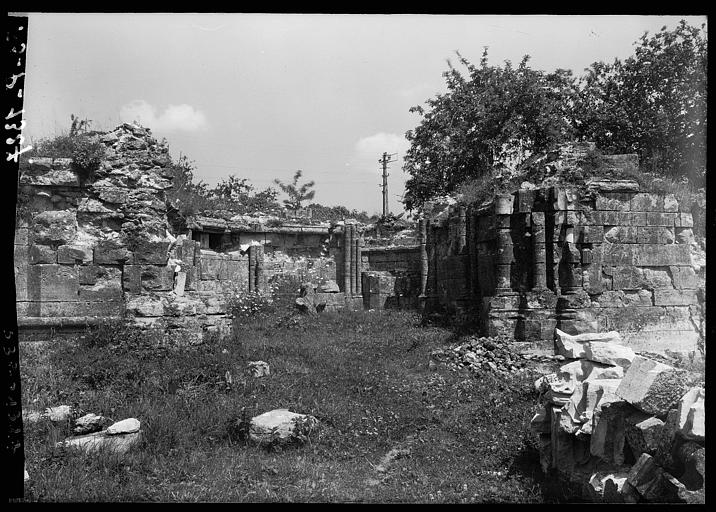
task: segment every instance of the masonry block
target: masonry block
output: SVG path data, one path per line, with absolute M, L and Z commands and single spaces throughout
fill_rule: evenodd
M 654 291 L 654 302 L 655 306 L 676 306 L 698 304 L 697 290 L 689 290 L 665 288 L 656 288 Z
M 77 301 L 73 302 L 65 301 L 18 301 L 16 305 L 18 318 L 37 317 L 59 318 L 66 317 L 89 317 L 118 318 L 122 317 L 125 309 L 124 301 Z
M 705 285 L 704 281 L 697 276 L 692 266 L 670 266 L 669 271 L 671 274 L 674 287 L 678 289 L 697 289 Z
M 84 265 L 78 267 L 79 285 L 95 285 L 100 280 L 113 280 L 122 281 L 122 269 L 115 267 L 110 267 L 95 265 Z
M 631 211 L 656 212 L 664 211 L 664 198 L 662 195 L 651 193 L 636 193 L 631 199 Z
M 50 247 L 45 245 L 39 245 L 35 244 L 29 246 L 28 256 L 29 254 L 29 263 L 33 265 L 36 264 L 48 264 L 57 263 L 57 252 Z
M 94 249 L 94 264 L 124 264 L 133 261 L 133 254 L 129 249 L 117 240 L 108 240 L 98 242 Z
M 643 412 L 660 417 L 665 417 L 669 410 L 676 404 L 686 391 L 685 380 L 685 372 L 674 368 L 668 365 L 640 356 L 636 356 L 629 367 L 615 393 L 624 400 Z
M 93 260 L 93 248 L 88 245 L 80 245 L 74 244 L 72 245 L 62 245 L 57 248 L 57 255 L 58 263 L 63 264 L 90 264 Z
M 624 226 L 617 226 L 611 227 L 604 232 L 604 239 L 608 242 L 617 244 L 630 243 L 636 243 L 638 238 L 638 228 L 634 226 L 622 225 Z
M 16 228 L 15 232 L 14 243 L 16 245 L 28 245 L 29 241 L 29 228 Z
M 43 301 L 78 301 L 79 283 L 78 272 L 76 268 L 68 266 L 55 264 L 38 264 L 28 266 L 27 289 L 27 295 L 30 300 Z
M 650 212 L 647 212 L 647 226 L 662 226 L 671 227 L 675 226 L 676 222 L 677 213 Z
M 681 212 L 674 217 L 674 225 L 677 227 L 693 227 L 694 223 L 692 214 L 690 213 Z
M 638 289 L 643 286 L 643 270 L 633 266 L 619 265 L 621 266 L 606 266 L 602 267 L 602 271 L 607 275 L 612 277 L 612 288 L 615 290 L 629 290 Z
M 640 244 L 635 246 L 634 255 L 634 264 L 641 266 L 658 266 L 681 265 L 691 265 L 690 249 L 687 245 L 672 244 L 668 245 L 656 244 Z
M 604 265 L 630 265 L 634 264 L 635 255 L 635 246 L 632 244 L 618 244 L 605 242 L 602 246 L 602 261 Z
M 675 234 L 673 228 L 664 226 L 651 226 L 647 227 L 640 227 L 638 228 L 637 242 L 641 244 L 673 244 L 675 241 Z
M 122 275 L 122 285 L 124 291 L 132 293 L 141 293 L 142 289 L 141 285 L 142 277 L 142 265 L 124 265 Z M 86 283 L 90 285 L 95 283 Z
M 630 211 L 630 203 L 631 195 L 627 193 L 611 192 L 600 193 L 596 198 L 596 202 L 595 204 L 597 210 L 602 210 Z
M 576 243 L 601 243 L 605 238 L 605 234 L 603 226 L 580 226 L 575 228 L 575 233 Z
M 134 264 L 141 264 L 166 265 L 168 258 L 168 250 L 170 245 L 170 241 L 152 241 L 141 239 L 136 241 L 132 247 L 134 255 Z
M 174 269 L 166 266 L 146 265 L 141 265 L 141 286 L 142 290 L 153 291 L 169 291 L 173 289 L 174 279 Z

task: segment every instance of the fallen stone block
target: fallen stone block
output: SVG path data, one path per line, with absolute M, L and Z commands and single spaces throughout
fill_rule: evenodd
M 586 356 L 585 347 L 586 343 L 593 341 L 621 343 L 621 335 L 616 331 L 612 331 L 605 333 L 587 333 L 576 335 L 572 335 L 555 328 L 556 353 L 565 357 L 574 359 L 578 358 L 582 358 Z
M 578 392 L 574 393 L 566 407 L 567 412 L 572 416 L 574 420 L 582 423 L 580 430 L 575 434 L 579 437 L 583 437 L 592 434 L 592 421 L 595 411 L 601 409 L 605 404 L 621 400 L 616 396 L 615 391 L 619 384 L 619 379 L 595 379 L 593 380 L 585 380 Z
M 624 492 L 624 487 L 629 473 L 615 473 L 607 475 L 602 481 L 603 483 L 603 503 L 625 503 Z
M 619 366 L 626 369 L 630 366 L 635 354 L 631 348 L 614 343 L 608 342 L 590 341 L 585 344 L 585 358 L 589 360 L 615 366 Z
M 592 434 L 590 440 L 590 453 L 608 463 L 619 465 L 624 464 L 625 429 L 627 418 L 638 411 L 628 403 L 621 401 L 606 403 L 599 409 L 595 410 L 592 419 Z
M 102 452 L 106 451 L 119 455 L 123 455 L 139 443 L 142 437 L 142 431 L 132 433 L 117 435 L 108 435 L 105 430 L 83 436 L 69 438 L 56 444 L 62 446 L 81 450 L 87 453 Z
M 632 424 L 628 424 L 626 428 L 626 436 L 627 442 L 635 457 L 638 458 L 643 452 L 653 456 L 655 455 L 659 445 L 658 443 L 659 437 L 664 426 L 664 422 L 656 417 L 649 417 L 646 419 Z
M 140 430 L 140 421 L 135 418 L 128 418 L 110 425 L 105 431 L 107 435 L 112 435 L 129 434 L 137 432 Z
M 664 364 L 637 355 L 632 361 L 631 365 L 625 374 L 617 391 L 617 395 L 647 414 L 664 417 L 672 406 L 676 404 L 683 394 L 685 386 L 685 372 Z
M 661 493 L 662 475 L 663 470 L 649 454 L 643 453 L 629 471 L 627 482 L 644 498 L 649 502 L 659 497 Z
M 705 440 L 705 411 L 704 407 L 705 399 L 705 389 L 699 386 L 695 386 L 690 389 L 681 399 L 678 404 L 679 432 L 683 438 L 703 443 Z
M 109 419 L 103 416 L 92 413 L 89 413 L 75 420 L 73 429 L 73 433 L 77 435 L 84 435 L 100 431 L 102 430 L 111 423 Z
M 685 485 L 672 475 L 663 471 L 662 478 L 662 493 L 663 501 L 669 503 L 705 504 L 705 490 L 703 487 L 698 490 L 688 490 Z
M 249 437 L 252 441 L 261 445 L 268 445 L 276 443 L 281 444 L 296 442 L 302 443 L 306 440 L 311 431 L 317 427 L 318 421 L 315 417 L 307 415 L 291 412 L 287 409 L 276 409 L 252 418 L 249 427 Z
M 326 280 L 325 282 L 320 285 L 319 290 L 324 293 L 336 293 L 340 292 L 340 290 L 339 286 L 335 281 L 331 280 Z
M 693 491 L 704 488 L 705 478 L 705 448 L 692 441 L 688 441 L 679 447 L 677 451 L 677 457 L 684 470 L 679 479 L 685 485 L 688 490 Z

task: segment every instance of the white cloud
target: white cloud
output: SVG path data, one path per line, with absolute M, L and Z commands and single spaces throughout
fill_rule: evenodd
M 170 105 L 159 115 L 156 107 L 143 100 L 135 100 L 121 107 L 120 114 L 120 119 L 124 122 L 138 121 L 141 125 L 149 128 L 157 132 L 175 132 L 179 131 L 192 132 L 202 131 L 208 129 L 208 123 L 204 113 L 187 104 Z
M 411 145 L 404 136 L 390 133 L 379 132 L 373 135 L 359 139 L 354 146 L 359 157 L 364 158 L 372 157 L 377 160 L 382 157 L 383 152 L 392 153 L 398 153 L 397 158 L 402 159 L 404 154 Z

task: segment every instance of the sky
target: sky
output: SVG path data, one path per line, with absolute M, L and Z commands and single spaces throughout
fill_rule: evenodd
M 388 188 L 390 212 L 400 213 L 407 174 L 402 171 L 402 158 L 409 146 L 404 134 L 419 125 L 420 116 L 408 110 L 445 91 L 443 73 L 458 52 L 475 64 L 487 45 L 490 64 L 501 65 L 506 59 L 518 64 L 524 54 L 530 55 L 530 67 L 541 70 L 570 69 L 578 76 L 593 62 L 623 59 L 634 53 L 634 44 L 644 32 L 655 33 L 665 26 L 673 29 L 681 18 L 698 27 L 707 20 L 706 16 L 499 15 L 353 14 L 29 13 L 25 93 L 25 137 L 30 141 L 69 131 L 71 114 L 92 120 L 91 129 L 110 130 L 122 122 L 140 121 L 159 140 L 166 137 L 173 159 L 183 154 L 196 163 L 195 178 L 212 185 L 232 174 L 247 179 L 258 190 L 274 185 L 274 179 L 290 182 L 296 170 L 303 170 L 303 180 L 315 180 L 315 202 L 329 206 L 340 205 L 374 214 L 382 211 L 380 158 L 384 152 L 396 153 L 389 167 Z

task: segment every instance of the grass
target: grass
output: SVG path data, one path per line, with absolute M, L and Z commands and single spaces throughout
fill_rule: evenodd
M 487 375 L 480 378 L 439 367 L 435 372 L 428 369 L 429 353 L 456 336 L 442 327 L 420 327 L 420 317 L 410 312 L 387 311 L 375 312 L 324 313 L 318 317 L 260 317 L 236 327 L 232 338 L 210 340 L 202 345 L 178 349 L 118 324 L 85 333 L 83 338 L 24 343 L 21 348 L 24 408 L 67 404 L 117 420 L 132 417 L 140 419 L 145 436 L 140 446 L 124 458 L 81 454 L 53 446 L 70 434 L 70 426 L 46 423 L 25 424 L 25 453 L 31 482 L 26 485 L 25 501 L 302 502 L 509 502 L 532 503 L 556 500 L 546 493 L 528 424 L 535 411 L 534 374 L 525 373 L 507 380 Z M 321 426 L 303 446 L 265 449 L 246 442 L 238 425 L 239 420 L 279 407 L 317 417 Z M 244 373 L 248 360 L 267 360 L 271 376 L 255 380 Z

